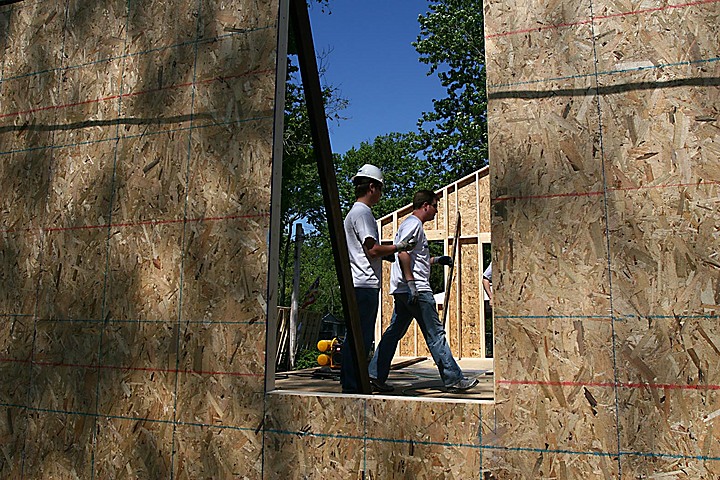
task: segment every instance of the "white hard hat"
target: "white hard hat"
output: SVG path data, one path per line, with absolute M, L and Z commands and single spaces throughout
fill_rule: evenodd
M 380 169 L 372 164 L 366 164 L 361 167 L 356 175 L 351 178 L 351 181 L 353 181 L 358 177 L 365 177 L 373 179 L 383 183 L 383 175 Z

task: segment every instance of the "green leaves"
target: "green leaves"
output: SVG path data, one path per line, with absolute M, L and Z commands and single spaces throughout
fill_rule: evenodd
M 436 74 L 448 93 L 445 98 L 433 100 L 434 112 L 425 112 L 418 122 L 421 151 L 432 164 L 446 168 L 453 180 L 457 179 L 487 165 L 487 98 L 485 88 L 485 61 L 482 4 L 481 0 L 436 0 L 429 3 L 430 11 L 419 17 L 421 33 L 414 45 L 420 56 L 420 61 L 429 65 L 428 75 Z
M 415 45 L 421 62 L 428 65 L 428 75 L 437 75 L 445 89 L 445 97 L 433 100 L 433 111 L 424 113 L 418 121 L 418 131 L 406 133 L 390 132 L 334 157 L 341 208 L 345 215 L 355 200 L 354 189 L 350 179 L 364 163 L 369 163 L 383 169 L 385 184 L 381 202 L 372 209 L 377 219 L 410 203 L 414 192 L 422 188 L 435 190 L 480 168 L 487 164 L 487 105 L 482 0 L 429 0 L 429 11 L 418 18 L 421 30 Z M 304 221 L 316 230 L 308 232 L 302 254 L 301 295 L 316 278 L 320 277 L 318 301 L 309 308 L 323 313 L 330 312 L 341 318 L 342 314 L 337 278 L 327 226 L 323 198 L 313 150 L 305 102 L 296 67 L 289 61 L 290 80 L 287 87 L 285 119 L 282 206 L 283 235 L 279 284 L 281 304 L 289 304 L 292 281 L 292 252 L 291 233 L 295 222 Z M 324 93 L 328 119 L 337 121 L 349 101 L 339 97 L 335 89 L 325 86 Z M 331 5 L 328 0 L 310 0 L 311 4 L 325 11 Z
M 364 163 L 374 164 L 383 171 L 385 183 L 381 200 L 373 209 L 375 216 L 379 218 L 411 202 L 415 191 L 422 188 L 437 189 L 440 185 L 442 172 L 437 171 L 434 165 L 416 154 L 419 146 L 419 136 L 414 133 L 400 133 L 394 132 L 376 138 L 372 143 L 362 142 L 358 148 L 353 148 L 340 157 L 336 165 L 343 212 L 347 212 L 355 201 L 354 190 L 350 179 Z

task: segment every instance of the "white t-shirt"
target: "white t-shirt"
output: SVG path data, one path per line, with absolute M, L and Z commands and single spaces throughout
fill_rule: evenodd
M 429 281 L 430 271 L 430 258 L 429 245 L 420 219 L 414 215 L 410 215 L 400 226 L 395 237 L 395 243 L 410 237 L 416 239 L 417 243 L 414 249 L 409 251 L 411 268 L 416 284 L 418 291 L 432 292 Z M 409 291 L 401 269 L 399 259 L 392 264 L 390 283 L 390 293 L 405 293 Z
M 356 202 L 349 212 L 344 221 L 344 227 L 348 249 L 354 287 L 380 288 L 381 270 L 381 258 L 370 259 L 363 246 L 366 239 L 371 238 L 378 244 L 379 240 L 377 223 L 369 206 L 361 202 Z

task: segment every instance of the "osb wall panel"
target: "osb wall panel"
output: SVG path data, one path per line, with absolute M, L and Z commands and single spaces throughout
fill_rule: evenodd
M 457 338 L 458 347 L 453 347 L 453 352 L 457 357 L 468 358 L 484 358 L 483 350 L 485 339 L 480 310 L 484 308 L 484 303 L 477 294 L 481 292 L 480 277 L 481 273 L 478 256 L 478 244 L 460 242 L 458 255 L 460 262 L 457 273 L 456 286 L 463 294 L 461 298 L 460 315 L 461 320 L 456 327 L 454 334 Z
M 269 451 L 266 456 L 266 478 L 286 478 L 300 479 L 339 474 L 343 478 L 364 479 L 409 478 L 426 479 L 445 478 L 452 479 L 481 478 L 481 451 L 479 447 L 484 436 L 492 435 L 493 421 L 492 406 L 478 404 L 448 403 L 436 403 L 343 397 L 269 394 L 267 398 L 267 411 L 265 421 L 265 443 Z
M 718 314 L 720 301 L 720 264 L 717 257 L 720 223 L 718 198 L 720 129 L 718 1 L 669 6 L 659 1 L 633 6 L 604 1 L 560 3 L 489 1 L 485 5 L 489 104 L 493 253 L 495 281 L 495 359 L 498 441 L 503 448 L 488 455 L 486 465 L 497 478 L 654 478 L 716 478 L 718 474 L 717 411 Z
M 466 181 L 466 185 L 458 184 L 457 195 L 458 209 L 461 213 L 461 236 L 476 236 L 478 233 L 478 216 L 479 214 L 477 206 L 478 200 L 478 182 L 472 181 Z M 454 233 L 455 224 L 456 213 L 450 217 L 449 227 Z
M 278 2 L 192 0 L 172 2 L 39 0 L 0 7 L 0 182 L 0 350 L 3 385 L 0 391 L 0 434 L 4 441 L 1 478 L 261 478 L 264 364 L 271 164 Z

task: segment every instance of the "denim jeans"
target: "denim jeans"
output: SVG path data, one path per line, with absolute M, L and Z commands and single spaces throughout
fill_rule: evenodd
M 418 301 L 414 306 L 408 303 L 409 293 L 394 294 L 395 306 L 390 325 L 383 334 L 369 368 L 370 377 L 384 383 L 388 378 L 391 362 L 399 342 L 406 333 L 413 319 L 417 320 L 433 359 L 439 371 L 443 384 L 447 387 L 451 386 L 463 378 L 462 371 L 452 355 L 443 326 L 440 322 L 435 301 L 431 292 L 420 292 Z
M 366 362 L 374 337 L 375 326 L 379 304 L 379 289 L 355 287 L 354 289 L 359 312 L 360 323 L 363 337 L 364 347 L 366 351 L 361 360 Z M 342 350 L 340 380 L 343 392 L 348 393 L 355 393 L 359 392 L 357 377 L 353 361 L 354 344 L 351 329 L 347 329 L 345 340 L 343 343 Z

